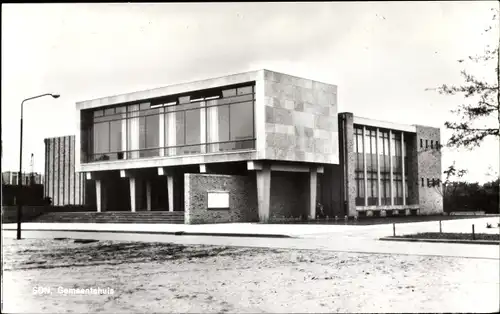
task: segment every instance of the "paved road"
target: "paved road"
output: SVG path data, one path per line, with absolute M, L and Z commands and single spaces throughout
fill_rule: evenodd
M 281 238 L 261 238 L 206 236 L 184 236 L 149 234 L 125 233 L 94 232 L 59 231 L 23 231 L 23 238 L 72 238 L 87 239 L 133 241 L 158 242 L 165 242 L 189 245 L 194 244 L 252 247 L 259 247 L 293 249 L 308 249 L 363 253 L 417 255 L 426 256 L 441 256 L 488 259 L 498 260 L 500 256 L 500 246 L 490 245 L 460 244 L 432 243 L 406 242 L 404 243 L 374 240 L 369 238 L 346 236 L 338 234 L 325 237 Z M 15 231 L 4 230 L 2 234 L 6 237 L 15 237 Z

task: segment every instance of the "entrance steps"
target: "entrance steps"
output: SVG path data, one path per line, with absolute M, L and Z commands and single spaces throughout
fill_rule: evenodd
M 31 221 L 34 222 L 61 223 L 151 223 L 174 224 L 184 224 L 184 211 L 176 211 L 172 212 L 166 211 L 150 211 L 128 212 L 122 211 L 124 212 L 51 212 L 43 214 Z

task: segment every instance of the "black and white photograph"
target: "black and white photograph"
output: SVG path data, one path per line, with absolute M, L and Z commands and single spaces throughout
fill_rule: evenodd
M 500 49 L 500 1 L 313 1 L 309 2 L 2 3 L 1 120 L 2 228 L 1 313 L 500 313 Z

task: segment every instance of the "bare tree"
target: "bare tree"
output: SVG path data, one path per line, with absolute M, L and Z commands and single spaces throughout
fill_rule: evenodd
M 455 95 L 460 94 L 464 96 L 468 103 L 459 105 L 457 109 L 452 111 L 460 117 L 460 122 L 445 121 L 446 128 L 453 130 L 452 135 L 448 141 L 447 146 L 452 147 L 463 147 L 471 149 L 480 145 L 485 138 L 489 137 L 500 138 L 500 94 L 499 90 L 500 82 L 500 58 L 499 43 L 497 39 L 493 50 L 489 44 L 485 50 L 484 55 L 478 56 L 470 56 L 467 61 L 477 63 L 483 62 L 488 63 L 496 59 L 496 82 L 490 82 L 479 79 L 465 70 L 460 71 L 465 81 L 464 84 L 457 86 L 444 84 L 437 88 L 426 89 L 429 90 L 436 90 L 443 95 Z M 498 9 L 492 9 L 493 13 L 492 24 L 496 27 L 490 26 L 485 30 L 485 34 L 491 32 L 498 27 L 499 13 Z M 495 122 L 490 122 L 494 119 L 487 119 L 496 116 Z M 465 62 L 465 60 L 458 60 L 459 64 Z

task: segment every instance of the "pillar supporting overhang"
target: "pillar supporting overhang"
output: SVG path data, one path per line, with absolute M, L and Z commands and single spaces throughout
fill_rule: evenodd
M 318 173 L 324 173 L 324 166 L 313 165 L 301 164 L 285 164 L 277 162 L 275 163 L 270 163 L 270 171 L 294 172 L 309 172 L 314 171 Z M 262 161 L 247 161 L 247 170 L 260 171 L 264 169 L 264 165 Z

